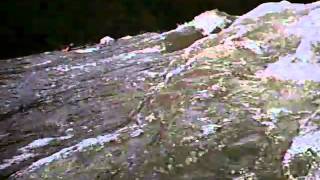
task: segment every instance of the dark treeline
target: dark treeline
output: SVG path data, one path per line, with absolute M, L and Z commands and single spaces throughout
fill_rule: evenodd
M 98 41 L 102 37 L 106 35 L 116 38 L 127 35 L 132 35 L 148 31 L 162 31 L 174 28 L 176 24 L 191 20 L 196 15 L 206 10 L 217 9 L 224 11 L 230 14 L 240 15 L 250 10 L 264 1 L 246 0 L 161 0 L 1 0 L 0 5 L 0 15 L 1 19 L 0 34 L 2 48 L 0 52 L 0 59 L 11 57 L 19 56 L 56 49 L 68 43 L 74 43 L 77 45 L 85 44 Z

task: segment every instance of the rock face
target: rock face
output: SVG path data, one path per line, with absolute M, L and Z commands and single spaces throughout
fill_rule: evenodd
M 51 52 L 20 58 L 6 60 L 0 68 L 0 173 L 3 178 L 16 179 L 229 179 L 288 179 L 297 178 L 316 179 L 320 177 L 319 169 L 320 138 L 319 134 L 320 68 L 319 64 L 320 56 L 320 3 L 304 4 L 294 4 L 284 1 L 279 3 L 265 3 L 241 17 L 233 17 L 214 10 L 198 16 L 191 22 L 179 26 L 174 30 L 160 34 L 150 33 L 118 39 L 111 44 L 66 52 Z

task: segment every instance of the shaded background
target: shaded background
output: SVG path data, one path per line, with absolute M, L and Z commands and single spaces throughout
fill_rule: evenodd
M 97 42 L 102 37 L 106 35 L 117 38 L 127 35 L 133 35 L 149 31 L 159 32 L 175 28 L 177 23 L 182 23 L 191 20 L 193 17 L 206 10 L 218 9 L 234 15 L 240 15 L 267 1 L 257 0 L 0 0 L 0 34 L 1 42 L 0 59 L 20 56 L 52 50 L 61 48 L 64 45 L 72 43 L 80 45 Z M 293 1 L 296 2 L 313 2 L 311 1 Z

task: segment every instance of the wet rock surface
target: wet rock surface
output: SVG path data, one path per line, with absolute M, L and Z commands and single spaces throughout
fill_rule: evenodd
M 0 68 L 0 173 L 3 178 L 16 179 L 268 179 L 319 178 L 319 112 L 320 86 L 318 82 L 319 52 L 319 40 L 313 37 L 319 34 L 320 3 L 306 4 L 294 4 L 284 1 L 280 3 L 265 3 L 241 17 L 233 17 L 217 11 L 210 11 L 198 16 L 191 22 L 181 25 L 177 29 L 160 34 L 156 33 L 148 33 L 131 37 L 125 37 L 106 45 L 99 45 L 69 52 L 51 52 L 19 58 L 6 60 Z M 310 36 L 305 32 L 312 28 Z

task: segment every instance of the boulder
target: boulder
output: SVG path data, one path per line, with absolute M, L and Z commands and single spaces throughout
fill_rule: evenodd
M 16 179 L 292 179 L 297 178 L 318 179 L 320 167 L 319 124 L 320 86 L 319 82 L 320 38 L 320 2 L 308 4 L 299 4 L 283 1 L 278 3 L 266 3 L 239 17 L 234 17 L 214 10 L 203 14 L 171 31 L 162 33 L 147 33 L 120 39 L 107 46 L 101 46 L 93 51 L 50 52 L 18 58 L 5 60 L 0 68 L 0 173 L 3 178 Z

